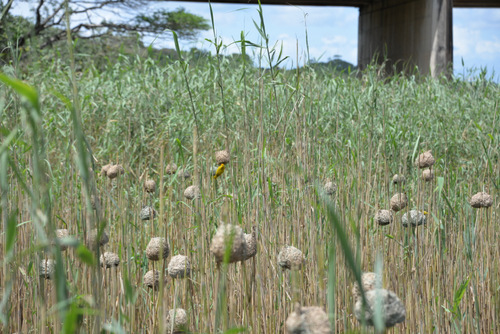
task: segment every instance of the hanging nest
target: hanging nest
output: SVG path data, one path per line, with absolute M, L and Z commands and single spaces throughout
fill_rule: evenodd
M 181 308 L 170 309 L 166 318 L 165 327 L 166 333 L 170 334 L 171 333 L 176 334 L 187 333 L 187 314 L 185 310 Z
M 143 221 L 149 220 L 153 219 L 157 217 L 157 212 L 155 209 L 150 206 L 143 206 L 143 207 L 140 212 L 140 219 Z
M 284 246 L 278 255 L 278 265 L 284 270 L 288 269 L 291 270 L 300 270 L 305 263 L 305 258 L 302 252 L 298 249 L 292 246 Z
M 55 266 L 56 262 L 52 259 L 42 259 L 39 265 L 39 273 L 40 277 L 47 279 L 52 279 L 53 275 L 55 271 Z
M 94 249 L 98 246 L 102 247 L 103 246 L 109 242 L 109 238 L 105 231 L 102 231 L 101 235 L 99 240 L 97 240 L 98 230 L 96 229 L 92 229 L 87 235 L 87 244 L 89 248 Z
M 184 197 L 185 197 L 190 200 L 197 199 L 201 197 L 201 192 L 198 186 L 193 185 L 188 187 L 187 187 L 184 192 Z
M 392 210 L 396 212 L 397 212 L 403 209 L 407 206 L 407 197 L 405 193 L 396 193 L 390 200 L 390 205 Z
M 424 169 L 422 173 L 422 179 L 426 182 L 432 181 L 434 177 L 434 171 L 430 169 Z
M 107 169 L 106 174 L 109 179 L 113 179 L 120 175 L 124 174 L 125 171 L 122 165 L 118 164 L 116 165 L 112 165 Z
M 57 242 L 59 243 L 61 251 L 65 251 L 68 247 L 68 245 L 61 242 L 69 237 L 69 233 L 67 229 L 56 229 L 55 231 Z
M 363 290 L 365 294 L 369 291 L 373 290 L 377 288 L 382 288 L 382 277 L 379 275 L 375 273 L 371 272 L 364 272 L 361 277 L 362 285 Z M 354 301 L 361 297 L 361 293 L 359 285 L 357 281 L 355 281 L 352 288 L 352 293 L 354 297 Z
M 175 174 L 177 170 L 178 166 L 174 163 L 169 163 L 166 167 L 166 174 L 169 175 Z
M 430 167 L 435 164 L 435 159 L 432 154 L 431 151 L 432 150 L 429 150 L 419 155 L 416 160 L 415 163 L 418 167 L 419 168 L 426 168 Z
M 401 323 L 405 320 L 406 312 L 405 308 L 403 304 L 394 292 L 383 289 L 375 289 L 369 291 L 365 294 L 367 301 L 366 308 L 363 309 L 363 303 L 361 298 L 358 298 L 355 305 L 354 312 L 355 316 L 360 323 L 364 320 L 367 325 L 374 326 L 375 320 L 375 308 L 379 301 L 382 308 L 382 318 L 386 329 L 392 327 L 399 323 Z
M 107 164 L 103 166 L 102 165 L 101 172 L 101 176 L 107 176 L 107 172 L 112 165 L 112 163 L 108 164 Z
M 106 252 L 100 255 L 100 266 L 103 267 L 107 268 L 118 267 L 120 262 L 120 260 L 117 254 L 110 252 Z
M 322 308 L 317 306 L 301 307 L 299 303 L 295 303 L 295 312 L 290 313 L 285 323 L 286 333 L 291 334 L 331 334 L 330 322 L 328 316 Z
M 406 181 L 406 179 L 404 175 L 399 174 L 395 174 L 392 179 L 393 184 L 404 184 Z
M 169 247 L 168 243 L 166 239 L 162 237 L 155 237 L 150 240 L 150 241 L 147 246 L 146 251 L 147 258 L 152 261 L 158 261 L 158 260 L 167 258 L 169 254 Z
M 160 283 L 160 279 L 159 281 L 160 276 L 160 272 L 157 270 L 150 270 L 144 275 L 143 280 L 144 284 L 149 288 L 156 290 L 158 290 Z
M 246 245 L 246 252 L 244 257 L 244 261 L 245 261 L 255 256 L 257 252 L 256 226 L 255 228 L 255 226 L 252 227 L 252 232 L 249 234 L 244 234 L 245 241 Z
M 336 193 L 338 188 L 336 184 L 330 181 L 329 181 L 325 183 L 324 188 L 325 191 L 327 195 L 334 196 Z
M 231 247 L 229 254 L 229 263 L 231 263 L 244 260 L 246 253 L 246 244 L 244 235 L 241 227 L 228 224 L 221 224 L 218 228 L 212 240 L 210 250 L 216 259 L 217 263 L 223 262 L 226 252 L 226 247 Z
M 383 209 L 377 212 L 374 219 L 377 224 L 382 226 L 387 225 L 393 222 L 394 217 L 392 211 Z
M 493 204 L 493 200 L 492 196 L 485 192 L 478 192 L 478 193 L 472 196 L 470 200 L 470 205 L 474 208 L 487 208 L 492 206 Z
M 148 180 L 146 180 L 144 184 L 144 190 L 149 193 L 155 193 L 156 189 L 156 182 L 154 180 L 150 179 Z
M 179 169 L 177 172 L 179 176 L 180 177 L 185 179 L 189 179 L 191 176 L 190 172 L 186 169 Z
M 230 161 L 230 154 L 227 150 L 223 150 L 215 153 L 216 161 L 217 165 L 226 164 L 228 164 Z
M 410 210 L 409 212 L 404 214 L 402 218 L 402 225 L 407 228 L 410 224 L 414 227 L 426 224 L 426 220 L 427 218 L 425 213 L 417 210 Z
M 190 275 L 191 267 L 189 260 L 187 256 L 179 255 L 177 255 L 172 257 L 168 265 L 168 274 L 173 278 L 184 278 Z

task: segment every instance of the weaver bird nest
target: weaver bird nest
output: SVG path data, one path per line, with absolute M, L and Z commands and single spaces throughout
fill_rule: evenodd
M 396 193 L 390 200 L 390 205 L 392 210 L 396 212 L 397 212 L 403 209 L 407 206 L 407 197 L 405 193 Z
M 118 267 L 120 262 L 120 260 L 117 254 L 110 252 L 106 252 L 100 255 L 100 266 L 103 267 L 107 268 Z
M 402 225 L 407 228 L 410 224 L 415 227 L 416 226 L 423 225 L 425 224 L 427 219 L 426 214 L 427 213 L 416 210 L 410 210 L 409 212 L 404 214 L 402 218 Z
M 230 154 L 227 150 L 223 150 L 215 153 L 216 161 L 217 165 L 226 164 L 228 164 L 230 161 Z
M 168 313 L 166 318 L 165 327 L 166 333 L 171 333 L 175 334 L 186 333 L 187 329 L 187 314 L 185 310 L 181 308 L 177 308 L 175 309 L 171 309 Z
M 69 237 L 69 233 L 67 229 L 58 229 L 55 231 L 57 240 L 60 245 L 60 249 L 63 251 L 67 249 L 68 246 L 65 244 L 60 242 L 63 240 L 68 238 Z
M 406 181 L 406 179 L 404 175 L 399 174 L 395 174 L 392 179 L 392 182 L 395 184 L 404 184 Z
M 300 270 L 305 262 L 305 258 L 302 252 L 298 249 L 292 246 L 284 246 L 278 255 L 278 265 L 283 269 L 296 270 Z
M 361 279 L 362 283 L 362 288 L 365 294 L 369 291 L 373 290 L 377 288 L 382 288 L 382 277 L 379 275 L 375 273 L 371 272 L 364 272 L 366 273 L 362 273 Z M 361 297 L 361 293 L 359 285 L 357 281 L 355 281 L 352 288 L 352 293 L 354 297 L 354 301 Z
M 378 210 L 378 211 L 375 216 L 375 222 L 379 225 L 387 225 L 393 222 L 394 217 L 392 211 L 383 209 L 382 210 Z
M 245 237 L 241 227 L 228 224 L 224 224 L 219 226 L 212 240 L 210 250 L 215 257 L 218 263 L 223 262 L 226 252 L 226 250 L 229 246 L 229 257 L 228 262 L 231 263 L 245 260 L 247 248 Z
M 434 171 L 430 169 L 424 169 L 422 173 L 422 179 L 426 182 L 432 181 L 434 177 Z
M 324 189 L 327 195 L 331 195 L 332 196 L 336 194 L 338 188 L 336 184 L 331 181 L 325 182 Z
M 109 238 L 105 231 L 101 232 L 99 240 L 97 239 L 98 237 L 98 230 L 96 229 L 92 229 L 87 235 L 87 244 L 89 248 L 94 249 L 99 246 L 99 247 L 103 246 L 109 242 Z
M 156 182 L 154 180 L 148 179 L 150 180 L 146 180 L 144 184 L 144 190 L 149 193 L 154 193 L 156 190 Z
M 170 175 L 175 174 L 176 171 L 178 167 L 175 163 L 171 163 L 166 166 L 166 174 Z
M 431 151 L 432 150 L 429 150 L 419 155 L 416 160 L 415 163 L 418 167 L 419 168 L 426 168 L 430 167 L 435 164 L 435 159 L 432 154 Z
M 146 255 L 149 260 L 154 261 L 158 261 L 158 260 L 167 258 L 169 254 L 169 245 L 166 239 L 162 237 L 155 237 L 150 240 L 150 241 L 147 246 L 146 251 Z
M 56 262 L 52 259 L 42 259 L 39 265 L 39 273 L 40 277 L 42 277 L 46 279 L 51 279 L 53 276 L 55 270 L 55 266 Z
M 187 187 L 184 192 L 184 197 L 185 197 L 190 200 L 197 199 L 201 197 L 201 192 L 198 186 L 193 185 L 188 187 Z
M 330 322 L 328 316 L 322 308 L 317 306 L 301 307 L 300 304 L 296 303 L 294 312 L 290 313 L 285 323 L 286 331 L 289 334 L 331 334 Z
M 140 219 L 144 221 L 147 220 L 151 220 L 157 217 L 157 212 L 155 209 L 150 206 L 143 206 L 143 207 L 140 212 Z
M 354 313 L 359 322 L 365 321 L 367 325 L 374 326 L 375 320 L 376 308 L 379 304 L 381 307 L 382 320 L 386 329 L 394 326 L 399 323 L 403 322 L 405 320 L 406 312 L 405 308 L 403 304 L 394 292 L 383 289 L 375 289 L 367 292 L 365 295 L 367 302 L 366 306 L 363 310 L 363 301 L 359 297 L 355 304 Z
M 112 165 L 107 168 L 106 173 L 106 174 L 109 179 L 113 179 L 120 175 L 124 174 L 125 171 L 122 165 L 118 164 L 116 165 Z
M 160 283 L 160 272 L 157 270 L 150 270 L 144 275 L 143 279 L 143 283 L 149 288 L 156 290 L 158 290 Z
M 168 265 L 168 274 L 173 278 L 184 278 L 190 275 L 191 267 L 189 260 L 186 256 L 181 255 L 177 255 L 172 257 Z
M 470 205 L 474 208 L 487 208 L 492 206 L 493 202 L 492 196 L 485 192 L 478 192 L 477 194 L 473 195 L 471 199 L 470 200 Z

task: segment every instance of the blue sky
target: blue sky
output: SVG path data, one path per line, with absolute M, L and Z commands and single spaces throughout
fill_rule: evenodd
M 286 66 L 294 66 L 305 63 L 306 45 L 306 28 L 307 30 L 310 57 L 324 61 L 332 58 L 336 55 L 353 64 L 357 64 L 357 35 L 359 9 L 352 7 L 272 6 L 263 6 L 265 24 L 271 42 L 283 46 L 283 53 L 291 57 Z M 496 81 L 500 76 L 500 8 L 474 9 L 462 9 L 454 8 L 453 13 L 454 67 L 456 74 L 468 73 L 468 69 L 476 69 L 487 67 L 490 77 L 495 72 Z M 240 39 L 241 30 L 245 32 L 247 40 L 259 43 L 259 35 L 252 21 L 260 22 L 256 5 L 243 4 L 220 4 L 212 3 L 217 36 L 221 38 L 227 46 L 224 51 L 231 53 L 239 52 L 237 45 L 231 43 Z M 187 11 L 210 19 L 209 7 L 207 3 L 173 2 L 166 2 L 154 6 L 169 9 L 184 7 Z M 183 48 L 197 47 L 214 51 L 213 47 L 205 39 L 213 39 L 213 31 L 201 32 L 196 41 L 182 43 Z M 155 47 L 173 47 L 173 41 L 167 36 L 162 36 L 154 41 Z M 116 13 L 102 12 L 100 17 L 112 20 L 116 17 Z M 17 13 L 27 14 L 26 5 L 16 8 Z M 466 68 L 462 67 L 462 60 Z

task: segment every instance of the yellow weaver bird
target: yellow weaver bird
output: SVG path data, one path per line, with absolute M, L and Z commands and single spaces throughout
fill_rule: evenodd
M 216 179 L 224 172 L 225 168 L 224 164 L 221 164 L 217 169 L 214 176 L 213 175 L 214 179 Z

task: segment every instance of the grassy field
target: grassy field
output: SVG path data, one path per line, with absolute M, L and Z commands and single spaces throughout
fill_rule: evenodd
M 354 319 L 352 288 L 356 270 L 382 272 L 384 287 L 395 292 L 406 306 L 406 321 L 387 331 L 391 333 L 495 333 L 500 319 L 500 203 L 497 195 L 500 184 L 500 86 L 483 78 L 472 81 L 395 76 L 385 78 L 376 67 L 357 75 L 336 75 L 304 68 L 286 71 L 273 67 L 265 70 L 212 57 L 193 63 L 176 61 L 160 67 L 150 59 L 120 57 L 102 72 L 89 65 L 78 72 L 70 61 L 58 59 L 20 71 L 15 65 L 1 68 L 7 76 L 21 78 L 38 92 L 38 96 L 28 87 L 17 86 L 28 98 L 23 97 L 4 84 L 0 85 L 1 126 L 0 173 L 2 225 L 0 318 L 3 333 L 29 333 L 98 332 L 156 333 L 164 329 L 165 312 L 174 307 L 186 308 L 190 333 L 283 333 L 285 320 L 295 304 L 323 306 L 331 318 L 334 332 L 374 332 Z M 259 252 L 252 260 L 218 267 L 209 249 L 212 236 L 222 222 L 241 226 L 247 234 L 256 225 Z M 154 267 L 144 253 L 150 238 L 164 235 L 170 243 L 170 257 L 154 264 L 162 272 L 174 254 L 188 255 L 193 267 L 190 279 L 167 279 L 157 293 L 144 286 L 143 275 Z M 378 209 L 389 209 L 389 199 L 397 192 L 406 192 L 410 203 L 389 226 L 378 226 L 373 218 Z M 301 271 L 281 271 L 276 258 L 283 245 L 292 245 L 303 251 L 307 263 Z M 425 183 L 413 161 L 427 149 L 436 157 L 434 180 Z M 93 253 L 83 245 L 89 231 L 99 225 L 109 236 L 109 243 Z M 427 225 L 416 228 L 403 228 L 402 215 L 411 209 L 428 211 Z M 209 171 L 215 164 L 215 151 L 229 149 L 232 158 L 221 177 L 214 181 Z M 472 195 L 482 190 L 493 196 L 493 207 L 475 210 L 468 204 Z M 116 269 L 99 268 L 98 254 L 107 251 L 118 253 L 121 263 Z M 100 175 L 101 167 L 111 162 L 123 165 L 125 173 L 112 180 Z M 67 228 L 72 237 L 66 252 L 53 242 L 56 228 Z M 55 272 L 51 280 L 39 276 L 39 262 L 43 259 L 56 259 Z M 140 221 L 139 212 L 147 204 L 159 211 L 154 221 Z M 190 171 L 192 178 L 166 174 L 167 165 L 173 163 Z M 191 201 L 183 197 L 184 190 L 192 184 L 200 186 L 202 198 Z M 329 178 L 339 187 L 335 196 L 325 196 L 323 186 Z M 147 178 L 157 181 L 156 193 L 148 195 L 142 187 Z M 395 173 L 407 176 L 405 185 L 391 184 Z M 90 195 L 99 196 L 101 209 L 92 210 Z M 355 269 L 346 260 L 345 255 L 355 258 Z

